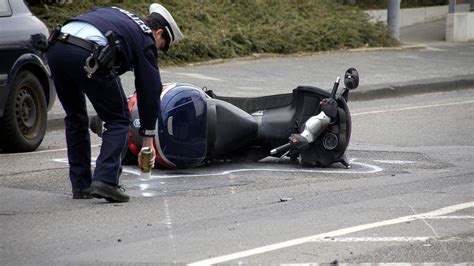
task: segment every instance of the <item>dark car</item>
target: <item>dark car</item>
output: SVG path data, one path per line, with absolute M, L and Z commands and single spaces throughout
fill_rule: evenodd
M 7 152 L 23 152 L 35 150 L 41 143 L 45 135 L 47 122 L 47 112 L 53 105 L 56 95 L 49 68 L 46 63 L 45 57 L 41 51 L 46 45 L 49 32 L 45 24 L 31 13 L 24 1 L 18 0 L 0 0 L 0 134 L 0 150 Z

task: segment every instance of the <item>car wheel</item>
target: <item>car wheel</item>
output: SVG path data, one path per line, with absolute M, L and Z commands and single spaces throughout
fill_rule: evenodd
M 26 152 L 35 150 L 41 143 L 44 137 L 46 131 L 47 117 L 47 106 L 43 88 L 40 82 L 34 74 L 28 71 L 22 71 L 13 79 L 11 90 L 7 102 L 4 114 L 1 121 L 0 140 L 1 145 L 4 151 L 9 152 Z

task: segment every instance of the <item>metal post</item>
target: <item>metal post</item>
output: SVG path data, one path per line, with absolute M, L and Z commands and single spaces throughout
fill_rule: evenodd
M 391 34 L 394 39 L 400 40 L 400 35 L 399 31 L 400 25 L 400 0 L 389 0 L 388 2 L 387 17 L 387 23 Z
M 455 13 L 456 0 L 449 0 L 449 6 L 448 13 Z

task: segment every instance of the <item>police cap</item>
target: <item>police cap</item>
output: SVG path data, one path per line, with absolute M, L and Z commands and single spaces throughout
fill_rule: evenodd
M 165 30 L 168 35 L 170 40 L 170 44 L 174 42 L 178 41 L 184 38 L 184 37 L 177 24 L 174 19 L 170 13 L 165 7 L 160 4 L 156 3 L 152 3 L 149 8 L 150 16 L 158 20 Z

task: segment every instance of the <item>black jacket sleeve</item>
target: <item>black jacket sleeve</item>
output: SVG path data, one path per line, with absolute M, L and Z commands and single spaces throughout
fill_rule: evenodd
M 145 135 L 149 136 L 154 134 L 150 133 L 155 129 L 160 107 L 160 96 L 162 89 L 162 84 L 159 70 L 157 64 L 157 51 L 154 46 L 150 46 L 141 51 L 137 51 L 135 55 L 133 64 L 135 79 L 135 84 L 137 95 L 137 100 L 140 122 L 140 133 L 143 137 Z

